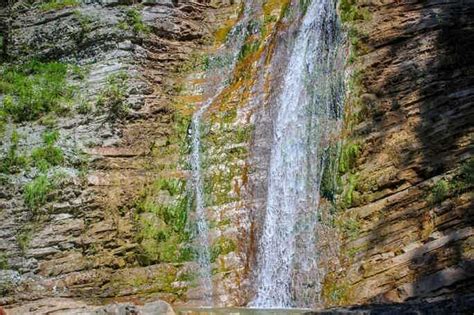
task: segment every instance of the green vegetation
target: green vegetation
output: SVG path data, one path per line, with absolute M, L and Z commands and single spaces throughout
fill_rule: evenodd
M 19 172 L 23 169 L 28 165 L 28 161 L 26 157 L 18 153 L 18 148 L 20 136 L 16 131 L 13 131 L 11 137 L 10 142 L 10 146 L 4 157 L 0 158 L 0 172 L 4 174 L 14 174 Z
M 24 199 L 25 203 L 29 208 L 33 210 L 37 210 L 40 206 L 44 205 L 47 201 L 48 194 L 52 192 L 55 188 L 55 184 L 49 179 L 47 175 L 43 174 L 37 177 L 25 186 L 23 194 Z
M 312 2 L 309 0 L 299 0 L 300 4 L 301 12 L 302 10 L 303 14 L 306 14 L 308 8 L 310 3 Z
M 120 119 L 125 118 L 128 113 L 128 107 L 126 102 L 127 98 L 126 92 L 127 90 L 127 82 L 128 76 L 124 71 L 114 75 L 109 76 L 108 78 L 106 87 L 102 90 L 98 97 L 97 102 L 97 108 L 107 109 L 108 115 L 111 119 Z
M 40 10 L 47 11 L 54 10 L 58 10 L 67 7 L 73 7 L 79 5 L 79 1 L 77 0 L 47 0 L 44 2 L 39 6 Z
M 340 173 L 345 173 L 352 169 L 355 165 L 355 163 L 360 153 L 360 146 L 356 143 L 346 143 L 342 148 L 339 159 L 339 169 Z
M 9 269 L 8 259 L 7 255 L 3 252 L 0 252 L 0 270 L 4 270 Z
M 343 23 L 345 23 L 363 20 L 367 20 L 371 17 L 370 16 L 368 9 L 362 8 L 357 4 L 357 0 L 341 0 L 339 6 L 339 10 L 341 19 Z
M 260 47 L 261 41 L 259 40 L 255 40 L 253 41 L 247 42 L 243 45 L 239 54 L 238 59 L 239 61 L 244 59 L 248 57 L 250 55 L 256 52 L 257 52 Z
M 77 35 L 76 40 L 79 43 L 83 42 L 85 38 L 87 33 L 89 33 L 92 29 L 92 24 L 95 20 L 90 16 L 80 12 L 80 11 L 76 10 L 75 12 L 74 10 L 74 15 L 80 27 L 80 31 Z
M 461 170 L 461 175 L 460 173 L 461 181 L 467 186 L 473 186 L 474 184 L 474 158 L 471 158 L 468 160 L 462 165 Z
M 347 285 L 343 284 L 342 285 L 337 283 L 337 281 L 330 281 L 326 280 L 324 284 L 323 292 L 323 296 L 329 305 L 342 305 L 346 304 L 348 299 L 349 289 Z
M 434 205 L 439 203 L 446 199 L 449 193 L 449 186 L 448 182 L 444 180 L 440 180 L 433 186 L 429 199 L 430 203 Z
M 119 28 L 125 30 L 131 30 L 138 34 L 149 34 L 151 31 L 150 27 L 146 25 L 143 21 L 143 18 L 141 14 L 137 9 L 134 8 L 127 10 L 124 20 L 119 23 Z
M 0 68 L 0 93 L 5 94 L 0 110 L 0 116 L 5 118 L 10 117 L 16 122 L 23 122 L 37 119 L 46 114 L 53 112 L 59 114 L 65 113 L 68 109 L 67 104 L 73 99 L 73 88 L 67 81 L 68 65 L 57 62 L 44 63 L 37 61 L 32 61 L 26 64 L 11 66 L 7 66 Z
M 28 249 L 32 236 L 32 232 L 29 228 L 25 228 L 16 236 L 16 240 L 18 245 L 20 249 L 23 253 Z
M 179 262 L 191 260 L 193 254 L 190 248 L 186 246 L 189 236 L 186 230 L 188 202 L 189 202 L 185 192 L 185 181 L 176 179 L 160 179 L 148 188 L 136 203 L 137 223 L 140 228 L 137 238 L 140 245 L 140 253 L 139 257 L 141 265 L 147 265 L 160 262 Z M 166 192 L 172 200 L 171 202 L 163 203 L 157 201 L 158 196 Z
M 361 227 L 360 225 L 361 223 L 356 219 L 358 218 L 347 218 L 341 222 L 341 229 L 346 237 L 350 240 L 354 240 L 358 238 L 360 234 Z
M 48 131 L 43 134 L 43 139 L 44 145 L 41 147 L 33 149 L 31 154 L 31 158 L 33 165 L 43 171 L 45 171 L 53 166 L 61 165 L 64 161 L 64 157 L 63 153 L 61 149 L 55 145 L 59 138 L 59 131 Z
M 211 262 L 215 262 L 217 258 L 221 255 L 225 255 L 236 250 L 237 247 L 235 242 L 232 240 L 223 236 L 219 238 L 212 244 L 211 251 Z

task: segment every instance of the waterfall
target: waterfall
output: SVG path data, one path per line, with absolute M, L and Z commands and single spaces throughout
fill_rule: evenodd
M 333 0 L 310 0 L 301 11 L 297 34 L 290 52 L 288 63 L 276 104 L 277 112 L 273 120 L 273 135 L 268 180 L 268 190 L 263 230 L 260 238 L 257 257 L 258 261 L 256 296 L 249 306 L 267 308 L 311 307 L 316 304 L 321 287 L 317 263 L 316 242 L 316 234 L 319 199 L 319 188 L 322 176 L 325 152 L 331 137 L 339 129 L 342 107 L 339 76 L 335 67 L 335 59 L 338 40 L 335 4 Z M 305 1 L 298 1 L 303 7 Z
M 248 27 L 252 10 L 252 1 L 249 1 L 244 8 L 244 13 L 242 17 L 229 33 L 227 43 L 210 59 L 209 64 L 211 65 L 207 75 L 214 78 L 213 82 L 218 82 L 216 86 L 211 86 L 213 96 L 203 103 L 197 111 L 193 115 L 191 123 L 191 152 L 190 156 L 191 174 L 192 178 L 191 183 L 192 191 L 194 198 L 194 213 L 195 235 L 194 235 L 200 285 L 203 291 L 204 299 L 202 306 L 212 306 L 212 275 L 210 253 L 209 227 L 206 216 L 206 207 L 204 191 L 204 177 L 202 163 L 202 134 L 203 116 L 211 105 L 215 102 L 218 97 L 226 87 L 226 83 L 232 74 L 240 52 L 249 31 Z M 212 68 L 213 60 L 219 60 L 219 67 Z M 222 61 L 225 61 L 223 66 Z

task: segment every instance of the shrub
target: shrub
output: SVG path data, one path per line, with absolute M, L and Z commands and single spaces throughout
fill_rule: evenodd
M 54 112 L 61 114 L 67 111 L 66 105 L 73 97 L 73 88 L 66 80 L 68 68 L 66 64 L 56 62 L 44 63 L 36 61 L 32 61 L 22 65 L 4 67 L 0 72 L 0 93 L 6 94 L 0 111 L 10 116 L 16 122 L 20 122 L 34 120 L 47 113 Z
M 32 181 L 25 186 L 23 194 L 24 200 L 28 208 L 32 210 L 36 210 L 47 202 L 47 198 L 49 193 L 54 189 L 54 184 L 50 181 L 46 175 L 42 174 L 37 177 Z

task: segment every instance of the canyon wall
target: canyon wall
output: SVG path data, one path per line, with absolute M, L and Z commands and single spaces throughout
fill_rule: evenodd
M 474 70 L 473 65 L 474 5 L 468 1 L 340 1 L 340 12 L 346 26 L 351 47 L 348 63 L 351 73 L 346 110 L 344 141 L 339 167 L 343 189 L 338 198 L 339 213 L 335 222 L 342 234 L 341 269 L 328 276 L 326 283 L 326 299 L 331 303 L 401 302 L 413 299 L 454 296 L 472 292 L 473 284 L 473 164 Z
M 2 54 L 1 102 L 13 102 L 31 95 L 22 87 L 60 91 L 58 109 L 39 113 L 9 109 L 2 113 L 0 212 L 0 305 L 13 306 L 44 298 L 75 298 L 97 303 L 116 301 L 142 302 L 159 299 L 178 305 L 199 305 L 203 295 L 193 261 L 192 197 L 189 193 L 189 126 L 192 114 L 203 102 L 215 96 L 219 69 L 228 63 L 225 48 L 244 12 L 241 1 L 212 0 L 200 1 L 175 0 L 113 1 L 66 1 L 60 6 L 18 1 L 0 9 Z M 473 72 L 474 6 L 466 1 L 344 1 L 339 1 L 339 13 L 347 35 L 347 91 L 344 132 L 328 146 L 328 162 L 322 187 L 318 260 L 327 274 L 322 294 L 325 306 L 369 302 L 399 302 L 418 298 L 451 296 L 472 291 L 472 203 Z M 232 74 L 204 116 L 202 146 L 206 207 L 210 227 L 211 261 L 215 305 L 245 305 L 254 293 L 256 247 L 262 230 L 275 104 L 295 31 L 304 1 L 269 0 L 247 4 L 251 9 L 245 40 Z M 48 74 L 56 78 L 59 65 L 66 67 L 60 86 L 41 86 Z M 39 78 L 32 84 L 22 82 L 21 73 Z

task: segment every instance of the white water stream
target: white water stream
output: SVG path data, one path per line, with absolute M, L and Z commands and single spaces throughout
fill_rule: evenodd
M 335 100 L 333 82 L 336 35 L 335 4 L 333 0 L 312 0 L 302 15 L 294 45 L 290 53 L 281 91 L 276 104 L 277 112 L 275 116 L 268 183 L 268 191 L 263 230 L 258 249 L 257 291 L 255 299 L 249 305 L 253 307 L 268 308 L 311 307 L 316 305 L 321 284 L 317 262 L 316 241 L 316 233 L 319 199 L 319 188 L 323 172 L 324 152 L 330 137 L 339 126 L 338 114 L 342 105 Z

